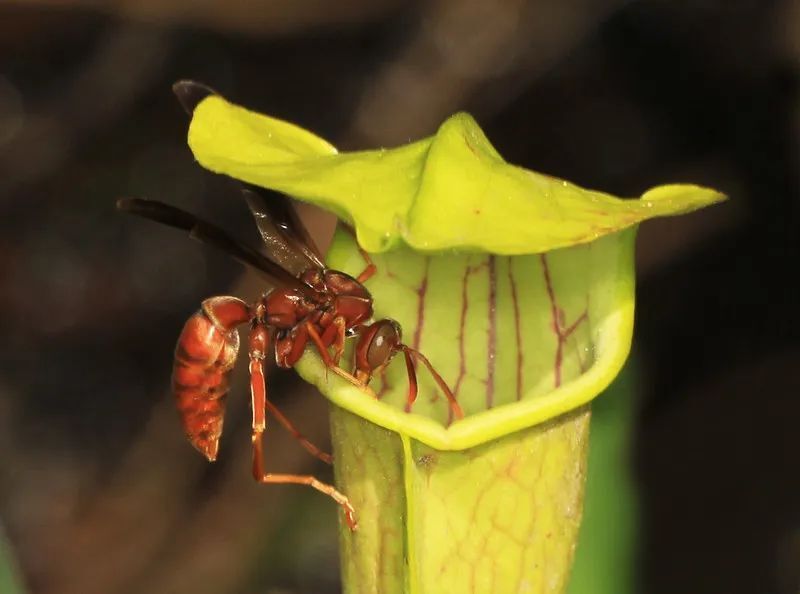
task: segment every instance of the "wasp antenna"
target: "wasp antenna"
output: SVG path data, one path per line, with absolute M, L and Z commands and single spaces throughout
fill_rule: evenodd
M 190 80 L 181 80 L 173 84 L 172 89 L 187 114 L 192 115 L 193 111 L 202 100 L 211 95 L 219 94 L 206 85 Z
M 406 345 L 401 345 L 401 349 L 406 353 L 411 353 L 417 360 L 422 362 L 427 368 L 429 372 L 442 391 L 445 395 L 447 399 L 455 417 L 459 420 L 464 418 L 464 412 L 452 391 L 439 373 L 435 369 L 428 359 L 421 352 Z

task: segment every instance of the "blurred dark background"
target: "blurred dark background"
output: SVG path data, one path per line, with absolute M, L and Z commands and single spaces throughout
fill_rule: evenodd
M 430 134 L 447 115 L 462 108 L 473 113 L 503 156 L 514 163 L 620 195 L 635 196 L 653 185 L 674 181 L 706 184 L 729 193 L 730 202 L 689 216 L 646 223 L 639 233 L 636 343 L 640 387 L 634 458 L 642 505 L 638 592 L 763 593 L 795 594 L 800 591 L 800 438 L 800 364 L 798 298 L 800 5 L 790 0 L 776 1 L 444 0 L 234 1 L 219 3 L 168 1 L 27 0 L 0 5 L 0 517 L 30 592 L 40 594 L 172 593 L 331 593 L 339 591 L 334 505 L 305 489 L 257 487 L 249 478 L 248 410 L 240 373 L 232 395 L 220 462 L 209 466 L 185 444 L 167 392 L 174 341 L 184 320 L 205 296 L 229 293 L 252 299 L 259 285 L 228 259 L 166 229 L 116 214 L 113 202 L 123 194 L 161 199 L 211 218 L 252 242 L 256 239 L 248 213 L 226 182 L 199 169 L 185 145 L 186 118 L 169 90 L 180 77 L 204 81 L 239 103 L 301 124 L 346 150 L 395 145 Z M 314 441 L 327 444 L 326 403 L 287 372 L 271 377 L 271 394 Z M 269 435 L 270 468 L 330 476 L 279 430 Z M 331 218 L 304 209 L 321 239 L 331 233 Z

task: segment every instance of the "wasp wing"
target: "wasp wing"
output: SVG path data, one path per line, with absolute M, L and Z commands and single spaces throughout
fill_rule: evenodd
M 235 259 L 253 268 L 264 275 L 272 284 L 278 287 L 296 288 L 307 292 L 312 290 L 279 264 L 269 259 L 252 248 L 236 240 L 221 228 L 179 208 L 158 201 L 135 198 L 124 198 L 117 201 L 117 209 L 170 226 L 187 231 L 191 237 L 201 242 L 224 251 Z
M 325 264 L 316 245 L 307 229 L 302 223 L 290 199 L 283 195 L 267 198 L 261 193 L 251 188 L 243 188 L 242 193 L 255 220 L 258 229 L 268 249 L 268 256 L 298 276 L 309 268 L 325 268 Z

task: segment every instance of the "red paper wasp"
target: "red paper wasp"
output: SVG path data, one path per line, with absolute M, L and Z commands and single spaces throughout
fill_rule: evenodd
M 330 496 L 343 508 L 350 528 L 356 528 L 354 511 L 346 496 L 312 476 L 268 473 L 264 470 L 262 438 L 268 410 L 293 434 L 310 453 L 327 462 L 332 459 L 303 437 L 267 398 L 263 363 L 272 344 L 278 367 L 291 368 L 299 360 L 309 342 L 314 345 L 328 368 L 360 387 L 365 387 L 375 371 L 384 369 L 396 352 L 403 352 L 409 380 L 407 411 L 418 394 L 413 356 L 425 365 L 448 399 L 456 418 L 463 418 L 463 412 L 448 386 L 423 355 L 402 343 L 399 323 L 388 319 L 367 323 L 373 313 L 371 295 L 362 283 L 374 273 L 375 267 L 369 259 L 366 269 L 356 278 L 326 267 L 319 251 L 288 200 L 282 197 L 267 200 L 260 194 L 246 188 L 243 192 L 267 248 L 268 257 L 235 240 L 220 228 L 177 208 L 160 202 L 138 199 L 122 199 L 117 204 L 119 209 L 187 231 L 195 239 L 221 249 L 266 276 L 268 290 L 251 305 L 233 296 L 215 296 L 203 301 L 201 309 L 188 320 L 178 340 L 173 371 L 172 385 L 185 431 L 191 443 L 211 461 L 216 458 L 223 422 L 225 397 L 228 390 L 228 378 L 236 359 L 239 346 L 238 325 L 250 325 L 248 345 L 252 415 L 253 477 L 261 483 L 295 483 L 308 485 Z M 345 338 L 356 335 L 354 376 L 337 366 L 343 353 Z

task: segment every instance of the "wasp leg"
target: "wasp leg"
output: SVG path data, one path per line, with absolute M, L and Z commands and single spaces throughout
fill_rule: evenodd
M 267 409 L 276 419 L 300 444 L 306 450 L 315 457 L 328 464 L 333 464 L 333 456 L 323 451 L 307 439 L 293 424 L 272 402 L 267 399 L 265 403 Z
M 354 509 L 347 497 L 338 491 L 331 485 L 322 482 L 310 475 L 263 473 L 263 454 L 261 441 L 254 434 L 253 438 L 254 454 L 254 469 L 258 469 L 260 473 L 256 480 L 265 484 L 299 484 L 309 486 L 329 496 L 342 507 L 348 527 L 354 532 L 357 528 L 357 522 Z
M 307 335 L 301 326 L 300 332 L 282 336 L 278 335 L 275 339 L 275 350 L 276 364 L 280 367 L 291 368 L 301 356 L 307 342 Z M 310 454 L 329 464 L 333 462 L 331 455 L 324 452 L 305 438 L 279 409 L 265 397 L 265 405 L 275 416 L 277 421 L 285 427 L 300 443 Z M 257 359 L 261 354 L 266 355 L 267 347 L 260 348 L 260 344 L 256 344 L 256 353 L 251 352 L 251 365 L 254 355 Z M 263 340 L 260 336 L 256 336 L 257 332 L 262 332 L 260 324 L 253 332 L 250 342 Z M 251 376 L 253 372 L 251 368 Z
M 291 330 L 283 340 L 289 346 L 280 364 L 287 368 L 293 367 L 301 357 L 304 351 L 308 341 L 308 334 L 305 324 L 300 324 Z
M 351 234 L 355 241 L 356 246 L 360 254 L 367 264 L 366 268 L 355 278 L 360 283 L 364 283 L 377 272 L 377 268 L 368 252 L 365 251 L 358 243 L 355 231 L 352 227 L 344 225 L 344 229 Z
M 359 246 L 359 251 L 361 255 L 367 263 L 366 267 L 356 278 L 357 281 L 362 284 L 372 277 L 377 271 L 377 267 L 376 266 L 367 252 L 360 247 Z
M 258 323 L 251 333 L 250 340 L 250 361 L 252 412 L 252 438 L 253 452 L 252 473 L 256 481 L 266 484 L 300 484 L 309 486 L 329 496 L 343 508 L 346 521 L 351 530 L 355 530 L 357 526 L 354 510 L 347 497 L 338 491 L 333 486 L 322 482 L 310 475 L 280 474 L 264 472 L 263 435 L 266 425 L 266 414 L 267 404 L 265 380 L 263 370 L 263 363 L 269 338 L 266 328 Z
M 321 340 L 324 345 L 332 345 L 334 348 L 334 353 L 332 359 L 334 365 L 338 366 L 345 347 L 346 327 L 345 319 L 341 316 L 337 316 L 332 321 L 330 325 L 326 328 L 321 336 Z
M 352 375 L 339 367 L 334 362 L 326 348 L 319 334 L 310 321 L 305 324 L 308 335 L 317 348 L 325 366 L 339 376 L 361 389 L 367 392 L 372 396 L 377 398 L 372 389 Z

